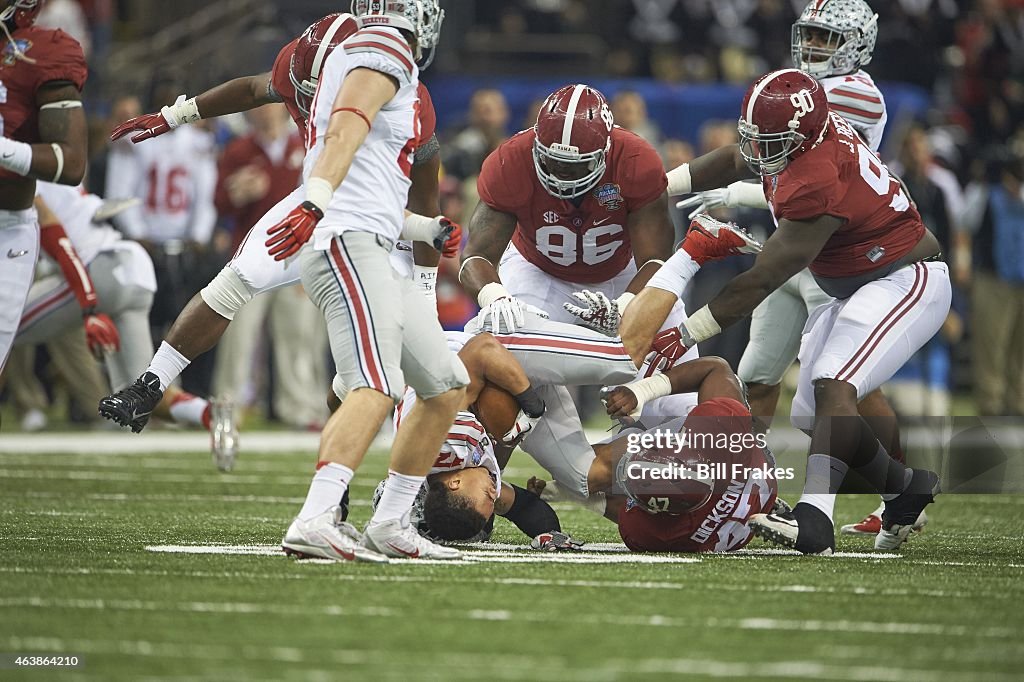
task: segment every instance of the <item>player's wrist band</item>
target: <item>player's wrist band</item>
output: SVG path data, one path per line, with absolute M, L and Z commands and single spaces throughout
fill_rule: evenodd
M 671 382 L 668 376 L 661 373 L 652 376 L 624 386 L 633 393 L 637 399 L 637 406 L 630 415 L 635 418 L 639 416 L 645 404 L 658 398 L 670 395 L 672 391 Z
M 680 166 L 668 172 L 666 175 L 668 182 L 667 193 L 671 196 L 676 196 L 692 192 L 692 181 L 689 163 L 685 163 Z
M 480 289 L 477 300 L 480 307 L 484 308 L 492 302 L 501 298 L 508 298 L 512 296 L 509 293 L 500 283 L 492 282 Z
M 619 315 L 622 315 L 627 307 L 635 297 L 635 294 L 628 292 L 623 292 L 615 301 L 617 305 Z
M 466 267 L 472 260 L 477 259 L 483 260 L 489 264 L 493 267 L 493 263 L 486 258 L 478 255 L 474 255 L 467 258 L 463 261 L 460 267 L 458 274 L 458 279 L 461 284 L 463 272 Z
M 438 219 L 428 217 L 413 213 L 409 213 L 404 220 L 401 238 L 406 240 L 424 242 L 430 244 L 436 238 L 439 230 L 439 223 Z
M 161 112 L 171 129 L 177 128 L 181 125 L 195 122 L 202 118 L 198 110 L 196 98 L 186 99 L 186 95 L 182 94 L 177 99 L 173 105 L 162 107 Z
M 0 138 L 0 166 L 21 176 L 27 176 L 31 169 L 32 155 L 32 149 L 31 145 L 23 142 L 19 142 L 8 138 Z
M 680 329 L 684 337 L 683 341 L 689 347 L 701 342 L 716 335 L 721 332 L 721 328 L 719 324 L 715 319 L 710 310 L 709 306 L 705 305 L 691 316 L 681 325 Z M 689 335 L 689 339 L 684 338 Z
M 739 181 L 728 186 L 727 206 L 732 207 L 744 207 L 760 209 L 768 209 L 768 203 L 762 187 L 760 183 L 754 183 Z
M 335 189 L 330 182 L 325 179 L 313 176 L 306 181 L 306 189 L 305 200 L 313 204 L 324 214 L 332 199 Z

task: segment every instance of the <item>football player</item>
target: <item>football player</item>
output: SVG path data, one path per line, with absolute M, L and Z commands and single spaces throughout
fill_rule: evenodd
M 255 295 L 299 282 L 299 266 L 295 259 L 280 261 L 269 256 L 264 245 L 268 229 L 279 222 L 295 204 L 301 192 L 297 190 L 268 213 L 251 231 L 226 267 L 182 311 L 144 373 L 132 385 L 101 401 L 101 414 L 139 433 L 165 390 L 194 358 L 215 346 L 238 310 Z M 113 130 L 112 140 L 136 132 L 131 141 L 138 143 L 197 120 L 246 110 L 271 102 L 283 102 L 304 137 L 310 106 L 323 65 L 335 47 L 351 37 L 359 28 L 351 14 L 331 14 L 318 21 L 280 51 L 270 72 L 233 80 L 186 101 L 183 95 L 174 106 L 130 120 Z M 411 175 L 409 208 L 432 215 L 439 213 L 438 173 L 440 165 L 439 147 L 434 133 L 435 114 L 427 89 L 420 87 L 419 131 Z M 414 277 L 428 296 L 434 296 L 433 284 L 436 278 L 437 251 L 424 244 L 406 242 L 394 251 L 391 263 L 405 276 Z M 405 220 L 412 232 L 418 227 L 421 239 L 441 239 L 445 249 L 454 249 L 462 233 L 443 216 L 431 220 L 410 212 Z M 412 249 L 416 249 L 417 261 L 427 265 L 413 266 Z M 421 247 L 435 255 L 425 257 Z
M 449 350 L 435 312 L 428 311 L 423 297 L 410 280 L 398 277 L 389 264 L 389 253 L 401 234 L 418 131 L 417 57 L 436 44 L 443 14 L 435 0 L 421 0 L 415 3 L 354 0 L 352 7 L 361 29 L 332 52 L 325 60 L 309 116 L 304 179 L 292 210 L 267 229 L 266 249 L 277 261 L 298 257 L 304 289 L 324 313 L 336 368 L 349 392 L 324 429 L 317 470 L 302 508 L 287 531 L 282 545 L 300 553 L 342 560 L 386 561 L 390 558 L 459 559 L 461 552 L 427 541 L 408 523 L 408 513 L 464 398 L 469 377 L 460 359 Z M 420 398 L 399 427 L 392 449 L 390 472 L 380 502 L 362 535 L 347 523 L 336 524 L 335 509 L 386 416 L 403 394 L 409 384 Z
M 19 326 L 27 295 L 33 281 L 40 243 L 39 225 L 34 205 L 36 179 L 77 186 L 85 174 L 87 130 L 80 93 L 87 76 L 87 68 L 81 46 L 67 34 L 59 30 L 37 28 L 32 24 L 41 8 L 41 0 L 0 0 L 0 30 L 3 36 L 0 52 L 0 79 L 4 96 L 0 102 L 0 255 L 5 261 L 0 271 L 0 372 L 5 364 Z
M 887 119 L 884 96 L 864 69 L 871 61 L 877 37 L 877 16 L 864 0 L 811 0 L 792 28 L 792 64 L 818 79 L 824 88 L 831 110 L 845 118 L 872 151 L 878 152 Z M 817 307 L 831 301 L 808 270 L 803 270 L 769 295 L 752 315 L 749 343 L 738 366 L 739 375 L 747 385 L 752 411 L 769 424 L 776 410 L 783 375 L 796 359 L 802 331 L 808 317 Z M 740 181 L 726 188 L 702 192 L 678 205 L 698 213 L 721 206 L 733 207 L 768 208 L 761 185 Z M 899 459 L 903 457 L 895 414 L 881 390 L 877 389 L 864 397 L 858 405 L 859 413 L 867 419 L 891 454 Z M 843 525 L 842 532 L 876 535 L 881 527 L 881 505 L 859 523 Z M 916 526 L 921 527 L 927 519 L 923 513 Z M 670 194 L 677 190 L 670 181 Z
M 124 239 L 108 222 L 113 205 L 77 187 L 38 182 L 36 204 L 41 226 L 43 248 L 60 267 L 61 273 L 41 278 L 34 283 L 30 291 L 15 343 L 36 345 L 51 339 L 78 325 L 83 325 L 90 350 L 105 362 L 111 386 L 118 390 L 130 384 L 148 362 L 152 348 L 149 323 L 149 313 L 156 287 L 154 268 L 148 253 L 136 242 Z M 153 413 L 164 419 L 209 428 L 211 415 L 209 402 L 171 386 Z
M 448 541 L 462 541 L 489 536 L 495 513 L 515 523 L 531 539 L 533 548 L 550 551 L 579 548 L 580 544 L 561 531 L 557 516 L 547 503 L 531 492 L 501 480 L 501 473 L 514 447 L 530 430 L 543 413 L 544 406 L 523 370 L 511 352 L 487 332 L 473 336 L 458 332 L 447 332 L 449 348 L 457 352 L 470 377 L 462 410 L 458 414 L 414 504 L 411 522 L 420 532 L 433 539 Z M 520 407 L 520 418 L 499 442 L 486 433 L 477 399 L 487 384 L 499 387 L 514 396 Z M 415 391 L 408 389 L 395 414 L 396 429 L 417 400 Z M 537 415 L 523 427 L 521 419 L 524 409 Z M 383 482 L 378 486 L 375 502 L 383 492 Z
M 938 477 L 930 471 L 909 469 L 892 458 L 857 411 L 857 402 L 878 387 L 939 329 L 949 310 L 951 294 L 947 266 L 938 260 L 939 246 L 901 186 L 844 118 L 830 111 L 823 85 L 795 68 L 765 74 L 746 93 L 738 126 L 741 142 L 710 153 L 670 172 L 683 192 L 724 186 L 747 177 L 759 177 L 778 225 L 752 269 L 734 279 L 721 293 L 682 325 L 659 334 L 658 329 L 700 263 L 688 250 L 679 250 L 638 297 L 623 321 L 622 334 L 634 349 L 651 343 L 653 369 L 670 367 L 688 349 L 750 313 L 772 292 L 808 265 L 822 289 L 836 300 L 817 308 L 809 320 L 802 340 L 800 380 L 792 411 L 794 425 L 811 432 L 811 448 L 803 497 L 790 514 L 757 516 L 752 522 L 756 533 L 805 553 L 831 553 L 835 545 L 832 517 L 836 490 L 850 467 L 858 470 L 884 495 L 885 509 L 875 547 L 892 550 L 904 543 L 920 513 L 938 491 Z M 739 241 L 735 231 L 708 223 L 691 228 L 687 238 L 716 251 Z
M 622 419 L 638 414 L 644 401 L 669 394 L 697 392 L 698 402 L 687 416 L 646 432 L 656 435 L 669 431 L 690 436 L 690 443 L 658 445 L 625 449 L 643 433 L 640 429 L 627 429 L 608 446 L 618 459 L 615 469 L 615 489 L 624 491 L 626 499 L 610 505 L 605 515 L 617 522 L 622 539 L 632 551 L 691 552 L 723 552 L 743 548 L 753 536 L 748 521 L 755 515 L 776 509 L 778 485 L 774 470 L 770 475 L 755 473 L 775 469 L 774 459 L 752 432 L 754 423 L 746 401 L 743 384 L 722 358 L 704 357 L 674 366 L 665 372 L 631 384 L 603 389 L 602 396 L 610 416 Z M 638 471 L 660 470 L 669 473 L 669 479 L 635 475 Z M 726 446 L 707 447 L 696 438 L 721 443 L 726 436 Z M 700 465 L 715 467 L 702 473 Z M 609 459 L 600 452 L 599 460 Z

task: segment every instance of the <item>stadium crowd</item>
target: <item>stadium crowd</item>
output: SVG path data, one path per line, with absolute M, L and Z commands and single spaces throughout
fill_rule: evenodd
M 872 3 L 879 15 L 879 41 L 870 71 L 878 82 L 912 84 L 926 90 L 931 104 L 923 118 L 891 121 L 882 149 L 883 159 L 903 178 L 926 222 L 942 243 L 955 285 L 953 309 L 942 331 L 895 378 L 887 390 L 897 410 L 906 415 L 948 414 L 954 393 L 974 393 L 972 409 L 983 415 L 1024 415 L 1024 3 L 1020 0 L 890 0 Z M 110 129 L 124 120 L 173 102 L 177 95 L 193 87 L 187 76 L 171 72 L 147 92 L 126 92 L 106 98 L 87 94 L 91 124 L 88 190 L 105 198 L 138 200 L 114 218 L 115 227 L 144 245 L 156 264 L 159 288 L 150 317 L 154 340 L 162 337 L 178 312 L 235 251 L 256 219 L 297 185 L 303 145 L 281 104 L 188 127 L 158 148 L 108 141 Z M 437 62 L 438 75 L 451 78 L 465 64 L 503 64 L 503 74 L 516 66 L 495 49 L 531 37 L 559 35 L 571 46 L 597 40 L 602 61 L 565 82 L 592 76 L 653 79 L 671 84 L 716 83 L 746 84 L 763 71 L 790 64 L 789 29 L 805 0 L 523 0 L 501 3 L 478 1 L 452 4 L 448 17 L 456 23 L 472 18 L 464 45 L 459 31 L 449 30 L 443 43 L 456 49 Z M 328 416 L 322 398 L 330 375 L 323 320 L 298 286 L 277 291 L 241 314 L 215 353 L 192 365 L 182 376 L 184 390 L 200 395 L 226 395 L 294 428 L 318 428 Z M 3 395 L 27 430 L 44 428 L 56 397 L 65 396 L 73 420 L 96 423 L 95 405 L 108 390 L 80 331 L 40 348 L 19 347 L 8 365 L 32 370 L 9 373 Z M 476 178 L 486 156 L 518 129 L 532 125 L 544 87 L 527 117 L 515 121 L 498 77 L 494 87 L 475 91 L 466 111 L 451 111 L 438 101 L 443 167 L 442 212 L 466 224 L 477 202 Z M 139 2 L 50 0 L 38 24 L 63 28 L 83 42 L 96 80 L 106 85 L 115 81 L 101 59 L 121 35 L 138 35 Z M 668 169 L 737 139 L 733 120 L 707 120 L 693 140 L 664 136 L 642 93 L 625 86 L 608 94 L 616 122 L 654 144 Z M 457 261 L 444 259 L 437 288 L 440 317 L 446 328 L 459 329 L 477 310 L 456 281 Z M 687 309 L 700 309 L 729 279 L 753 264 L 750 256 L 708 266 L 690 286 Z M 723 356 L 735 368 L 747 342 L 747 327 L 739 325 L 700 348 L 702 353 Z M 766 212 L 719 209 L 715 217 L 737 221 L 763 237 L 773 228 Z M 335 9 L 335 3 L 299 3 L 312 16 Z M 235 63 L 238 75 L 266 70 L 267 63 Z M 677 234 L 686 228 L 687 211 L 675 211 Z M 305 355 L 284 352 L 289 345 L 302 345 Z

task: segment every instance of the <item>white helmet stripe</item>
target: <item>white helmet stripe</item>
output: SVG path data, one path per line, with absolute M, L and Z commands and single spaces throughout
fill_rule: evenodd
M 325 60 L 328 49 L 334 37 L 338 32 L 346 21 L 355 18 L 351 15 L 346 13 L 342 13 L 333 21 L 320 43 L 312 65 L 310 77 L 314 80 L 318 79 L 323 64 Z
M 753 125 L 754 123 L 752 118 L 755 104 L 762 91 L 773 81 L 778 77 L 784 74 L 791 73 L 803 73 L 798 69 L 785 69 L 774 72 L 757 84 L 754 89 L 749 100 L 746 113 L 746 122 Z
M 561 144 L 571 146 L 571 136 L 577 108 L 580 99 L 587 86 L 582 84 L 577 84 L 574 88 L 568 105 L 566 117 L 563 128 Z

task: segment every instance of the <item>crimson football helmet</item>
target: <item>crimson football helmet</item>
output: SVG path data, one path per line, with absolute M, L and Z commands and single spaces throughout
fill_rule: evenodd
M 807 74 L 796 69 L 787 69 L 768 73 L 756 81 L 747 92 L 742 105 L 742 115 L 738 123 L 741 155 L 751 169 L 760 176 L 776 175 L 786 168 L 789 161 L 817 145 L 825 134 L 828 120 L 828 105 L 826 93 L 820 83 Z
M 33 24 L 42 7 L 42 0 L 9 0 L 4 8 L 0 12 L 0 21 L 10 26 L 11 30 L 18 28 L 25 28 Z
M 426 68 L 432 60 L 439 40 L 441 27 L 445 14 L 439 5 L 439 0 L 352 0 L 350 12 L 357 17 L 361 27 L 372 26 L 389 26 L 411 32 L 416 39 L 416 57 L 421 69 Z
M 356 32 L 359 28 L 357 21 L 351 14 L 336 13 L 324 17 L 308 27 L 304 32 L 296 45 L 290 61 L 289 78 L 295 90 L 295 103 L 304 116 L 308 118 L 320 74 L 327 57 L 334 48 Z
M 702 472 L 698 469 L 697 464 L 707 465 L 711 462 L 694 449 L 684 448 L 679 452 L 669 446 L 661 448 L 641 449 L 636 452 L 628 452 L 619 460 L 616 470 L 616 481 L 629 499 L 646 511 L 653 513 L 684 514 L 702 506 L 710 500 L 715 488 L 715 480 L 709 477 L 710 471 Z
M 614 118 L 603 94 L 587 84 L 566 85 L 550 95 L 540 108 L 536 125 L 533 158 L 538 178 L 551 195 L 561 199 L 574 199 L 588 193 L 599 181 L 607 168 L 607 157 L 611 147 L 611 132 L 614 126 Z

